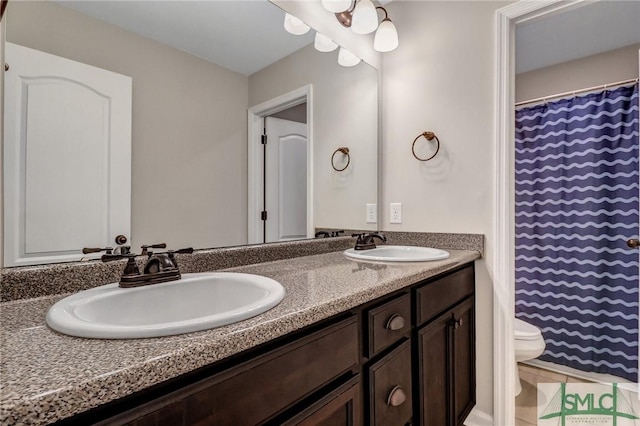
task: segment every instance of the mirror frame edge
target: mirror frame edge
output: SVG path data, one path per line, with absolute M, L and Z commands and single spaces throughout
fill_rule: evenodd
M 4 50 L 6 35 L 5 14 L 8 0 L 1 0 L 0 13 L 0 64 L 2 64 L 0 74 L 0 128 L 4 129 L 4 80 L 5 69 L 4 65 L 5 61 Z M 0 269 L 4 267 L 5 262 L 4 257 L 4 186 L 3 180 L 4 172 L 4 130 L 0 134 Z

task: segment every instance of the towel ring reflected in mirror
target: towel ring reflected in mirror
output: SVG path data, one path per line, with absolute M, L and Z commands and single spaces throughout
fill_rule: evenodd
M 434 158 L 438 154 L 440 147 L 440 142 L 437 136 L 433 132 L 429 131 L 425 131 L 416 137 L 413 142 L 412 147 L 412 151 L 413 155 L 417 160 L 422 161 L 428 161 Z M 416 154 L 415 149 L 415 145 L 420 137 L 424 137 L 428 141 L 436 140 L 436 149 L 434 153 L 430 157 L 426 158 L 421 158 Z
M 340 147 L 335 150 L 331 158 L 331 164 L 334 170 L 338 172 L 340 172 L 346 170 L 350 163 L 350 153 L 349 148 L 345 147 Z M 335 157 L 338 152 L 342 153 L 343 155 L 347 157 L 347 161 L 346 165 L 342 168 L 337 168 L 334 161 Z

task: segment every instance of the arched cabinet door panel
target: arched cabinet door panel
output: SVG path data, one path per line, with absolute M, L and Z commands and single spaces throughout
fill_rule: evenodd
M 112 247 L 116 235 L 130 235 L 131 197 L 131 120 L 132 78 L 11 43 L 6 43 L 5 60 L 10 67 L 5 74 L 4 169 L 4 266 L 14 266 L 80 260 L 82 247 Z

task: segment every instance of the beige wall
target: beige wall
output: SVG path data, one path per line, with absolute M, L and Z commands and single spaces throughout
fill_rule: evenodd
M 313 85 L 314 179 L 314 226 L 318 228 L 377 229 L 377 224 L 365 224 L 366 203 L 377 203 L 377 122 L 378 108 L 377 71 L 365 63 L 347 69 L 337 64 L 337 53 L 319 53 L 310 45 L 249 77 L 249 105 L 253 106 L 309 84 Z M 336 148 L 345 146 L 350 148 L 351 163 L 347 170 L 339 173 L 333 170 L 330 163 L 331 156 Z
M 163 242 L 174 248 L 189 246 L 204 247 L 244 244 L 247 240 L 247 155 L 246 150 L 248 78 L 195 57 L 48 2 L 10 2 L 6 18 L 8 41 L 133 77 L 132 180 L 132 242 L 134 246 Z
M 516 76 L 516 102 L 525 101 L 552 95 L 634 78 L 639 77 L 638 62 L 638 53 L 640 49 L 640 44 L 636 44 L 607 52 L 520 74 Z
M 493 413 L 493 358 L 492 309 L 493 287 L 489 269 L 493 250 L 494 195 L 493 190 L 494 164 L 494 63 L 495 11 L 508 2 L 468 1 L 407 1 L 397 0 L 387 5 L 390 16 L 398 28 L 401 43 L 398 49 L 383 56 L 383 127 L 382 174 L 383 230 L 466 233 L 480 233 L 486 236 L 486 258 L 477 263 L 476 301 L 477 335 L 477 408 L 488 414 Z M 442 143 L 440 153 L 431 162 L 419 162 L 411 154 L 411 144 L 415 137 L 426 130 L 434 131 Z M 389 225 L 389 202 L 403 202 L 403 225 Z

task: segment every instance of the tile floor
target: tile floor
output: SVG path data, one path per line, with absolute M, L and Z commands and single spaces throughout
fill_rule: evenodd
M 569 376 L 538 368 L 522 364 L 518 364 L 522 388 L 522 391 L 515 400 L 516 422 L 516 426 L 533 426 L 537 425 L 537 383 L 588 383 L 586 381 Z

